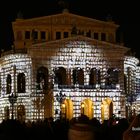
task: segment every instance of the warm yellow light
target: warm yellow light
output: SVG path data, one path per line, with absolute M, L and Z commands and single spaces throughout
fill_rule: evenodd
M 101 104 L 101 108 L 103 108 L 103 106 L 105 105 Z
M 65 104 L 62 104 L 62 108 L 65 108 Z
M 83 102 L 81 105 L 81 106 L 83 109 L 85 105 L 84 104 Z

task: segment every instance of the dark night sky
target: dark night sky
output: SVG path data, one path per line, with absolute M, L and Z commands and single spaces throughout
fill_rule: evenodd
M 115 23 L 120 25 L 119 32 L 119 33 L 122 32 L 125 46 L 133 49 L 136 53 L 136 57 L 140 58 L 139 48 L 140 32 L 140 8 L 138 2 L 132 1 L 126 1 L 122 2 L 122 0 L 114 0 L 110 1 L 104 0 L 65 0 L 68 4 L 69 11 L 72 13 L 97 19 L 101 20 L 105 20 L 107 16 L 107 15 L 111 15 L 113 20 L 115 21 Z M 46 16 L 52 14 L 60 13 L 62 11 L 62 7 L 58 3 L 59 0 L 38 0 L 40 1 L 32 0 L 27 0 L 29 1 L 24 0 L 18 1 L 18 3 L 11 0 L 12 1 L 5 0 L 5 3 L 1 4 L 0 7 L 0 48 L 2 48 L 6 49 L 11 47 L 13 39 L 12 29 L 11 26 L 11 22 L 15 20 L 16 17 L 18 12 L 20 11 L 23 13 L 23 17 L 25 18 L 29 18 L 42 16 Z

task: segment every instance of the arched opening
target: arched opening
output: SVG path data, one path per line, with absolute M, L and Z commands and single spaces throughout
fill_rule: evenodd
M 110 119 L 113 115 L 113 104 L 114 103 L 110 102 L 109 107 L 109 117 Z
M 127 76 L 128 75 L 124 74 L 124 90 L 126 95 L 128 93 L 127 84 Z
M 92 119 L 94 115 L 94 107 L 93 102 L 89 99 L 85 99 L 81 104 L 81 114 L 86 115 L 88 117 L 90 118 L 88 119 Z
M 100 70 L 96 69 L 97 68 L 92 68 L 90 71 L 90 76 L 89 85 L 93 85 L 100 84 L 100 80 L 101 82 L 100 77 L 101 79 L 100 74 Z
M 10 118 L 10 114 L 9 107 L 7 106 L 5 107 L 4 108 L 4 119 L 6 120 Z
M 27 89 L 25 87 L 26 83 L 25 78 L 25 74 L 23 73 L 19 73 L 17 77 L 17 92 L 20 93 L 25 93 L 25 89 Z
M 58 67 L 60 68 L 55 69 L 54 74 L 55 72 L 54 82 L 55 84 L 62 85 L 66 85 L 66 79 L 67 81 L 66 76 L 66 69 L 62 67 Z
M 75 84 L 84 85 L 84 73 L 83 69 L 79 68 L 75 68 L 73 71 L 73 82 L 74 86 Z
M 9 94 L 11 93 L 11 86 L 12 82 L 11 75 L 9 74 L 7 75 L 6 84 L 6 93 Z
M 17 119 L 20 121 L 25 121 L 25 109 L 24 105 L 19 105 L 17 108 Z
M 101 117 L 102 121 L 107 120 L 112 117 L 113 113 L 113 103 L 110 98 L 106 98 L 108 99 L 104 99 L 101 104 Z
M 62 102 L 61 107 L 62 117 L 70 120 L 73 118 L 73 102 L 69 99 L 65 99 L 63 103 Z
M 37 89 L 40 90 L 46 90 L 48 87 L 48 69 L 42 66 L 43 67 L 38 68 L 37 71 L 37 75 L 36 79 L 37 81 Z
M 110 68 L 107 70 L 106 83 L 105 82 L 106 86 L 108 86 L 110 88 L 116 88 L 116 84 L 120 83 L 119 82 L 119 73 L 118 69 L 114 68 Z

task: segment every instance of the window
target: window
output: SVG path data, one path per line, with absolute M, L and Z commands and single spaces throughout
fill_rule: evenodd
M 119 71 L 117 69 L 113 68 L 109 68 L 107 72 L 106 81 L 106 85 L 111 87 L 111 88 L 115 87 L 115 85 L 119 83 Z
M 30 31 L 25 31 L 25 39 L 30 39 Z
M 17 92 L 20 93 L 25 93 L 25 74 L 23 73 L 19 73 L 17 77 Z
M 89 30 L 86 34 L 87 37 L 91 37 L 91 30 Z
M 90 79 L 89 84 L 91 85 L 100 84 L 100 70 L 96 69 L 97 68 L 92 68 L 90 71 Z
M 84 84 L 84 72 L 81 68 L 77 68 L 73 70 L 73 84 L 85 85 Z
M 105 33 L 101 33 L 101 39 L 102 41 L 106 41 L 106 34 Z
M 126 92 L 127 93 L 128 93 L 127 88 L 127 76 L 128 75 L 124 74 L 124 88 Z
M 56 39 L 61 39 L 61 32 L 56 32 Z
M 7 94 L 10 94 L 11 92 L 11 84 L 12 80 L 11 79 L 11 75 L 9 74 L 7 75 L 6 84 L 7 82 L 6 90 Z
M 38 67 L 37 74 L 37 87 L 35 87 L 39 90 L 44 90 L 48 88 L 48 69 L 44 67 L 40 67 L 39 69 Z
M 64 38 L 67 38 L 68 36 L 68 32 L 64 32 Z
M 45 40 L 46 38 L 46 32 L 45 31 L 41 31 L 41 39 Z
M 65 85 L 66 83 L 66 69 L 62 67 L 60 67 L 56 69 L 55 72 L 55 79 L 54 79 L 56 84 L 61 85 Z
M 99 38 L 98 33 L 94 33 L 94 39 L 98 39 Z
M 32 30 L 32 39 L 34 40 L 38 39 L 38 32 L 34 30 Z

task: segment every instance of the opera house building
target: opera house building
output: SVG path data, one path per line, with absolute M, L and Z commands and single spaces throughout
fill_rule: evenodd
M 116 32 L 119 26 L 112 21 L 103 21 L 73 14 L 66 9 L 61 13 L 40 17 L 26 19 L 18 17 L 15 21 L 12 22 L 12 26 L 14 38 L 13 46 L 11 50 L 2 52 L 0 59 L 0 121 L 7 119 L 17 119 L 23 121 L 36 121 L 39 119 L 43 120 L 52 116 L 55 120 L 59 118 L 65 118 L 69 120 L 82 114 L 87 115 L 91 120 L 94 116 L 101 121 L 108 119 L 114 115 L 121 118 L 125 117 L 129 117 L 130 114 L 138 114 L 140 107 L 136 102 L 136 98 L 140 91 L 140 73 L 139 60 L 130 53 L 130 48 L 125 47 L 123 44 L 116 41 Z

